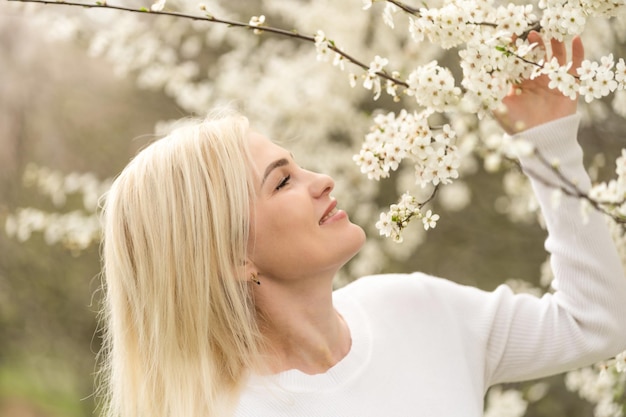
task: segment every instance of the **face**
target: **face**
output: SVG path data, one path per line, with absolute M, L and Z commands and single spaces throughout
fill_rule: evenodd
M 362 229 L 350 221 L 345 211 L 339 209 L 338 203 L 331 195 L 335 182 L 328 176 L 311 172 L 298 166 L 289 152 L 258 133 L 252 132 L 249 136 L 252 157 L 254 161 L 256 196 L 252 212 L 250 238 L 248 245 L 249 258 L 264 279 L 289 280 L 312 278 L 324 275 L 332 278 L 338 269 L 357 253 L 365 241 L 365 235 Z

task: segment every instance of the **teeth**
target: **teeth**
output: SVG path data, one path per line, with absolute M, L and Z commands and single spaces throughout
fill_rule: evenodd
M 337 211 L 336 207 L 335 209 L 334 207 L 332 210 L 321 219 L 319 223 L 321 224 L 322 223 L 327 219 L 334 215 Z

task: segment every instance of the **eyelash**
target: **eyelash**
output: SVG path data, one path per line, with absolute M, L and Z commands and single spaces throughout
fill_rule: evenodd
M 276 190 L 278 191 L 279 190 L 288 184 L 289 181 L 291 177 L 291 175 L 287 175 L 287 176 L 283 178 L 275 189 Z

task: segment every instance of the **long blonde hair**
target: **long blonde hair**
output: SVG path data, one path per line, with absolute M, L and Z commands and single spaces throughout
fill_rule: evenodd
M 258 355 L 261 338 L 256 324 L 251 289 L 244 272 L 253 188 L 247 142 L 248 122 L 243 116 L 230 112 L 176 130 L 142 150 L 121 173 L 106 196 L 102 215 L 104 231 L 103 249 L 104 298 L 102 316 L 104 343 L 100 357 L 101 371 L 99 389 L 103 404 L 103 415 L 107 417 L 220 417 L 231 413 L 241 384 Z

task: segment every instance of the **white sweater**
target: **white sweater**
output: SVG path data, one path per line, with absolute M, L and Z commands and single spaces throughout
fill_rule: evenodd
M 504 284 L 491 293 L 419 273 L 381 275 L 362 278 L 334 292 L 335 307 L 348 323 L 352 340 L 351 350 L 345 358 L 323 374 L 308 375 L 294 369 L 269 377 L 253 376 L 243 392 L 235 414 L 239 417 L 407 417 L 482 417 L 484 395 L 488 387 L 497 383 L 532 379 L 587 365 L 612 356 L 626 348 L 626 281 L 615 249 L 600 214 L 591 212 L 588 223 L 583 222 L 578 199 L 564 197 L 555 209 L 551 203 L 552 188 L 530 178 L 542 208 L 549 234 L 545 247 L 550 253 L 557 291 L 539 298 L 524 294 L 515 295 Z M 570 116 L 530 130 L 523 134 L 550 160 L 558 157 L 562 171 L 584 189 L 589 188 L 589 180 L 582 166 L 582 151 L 576 142 L 579 116 Z M 520 162 L 527 173 L 535 172 L 556 183 L 559 179 L 533 157 L 523 157 Z

